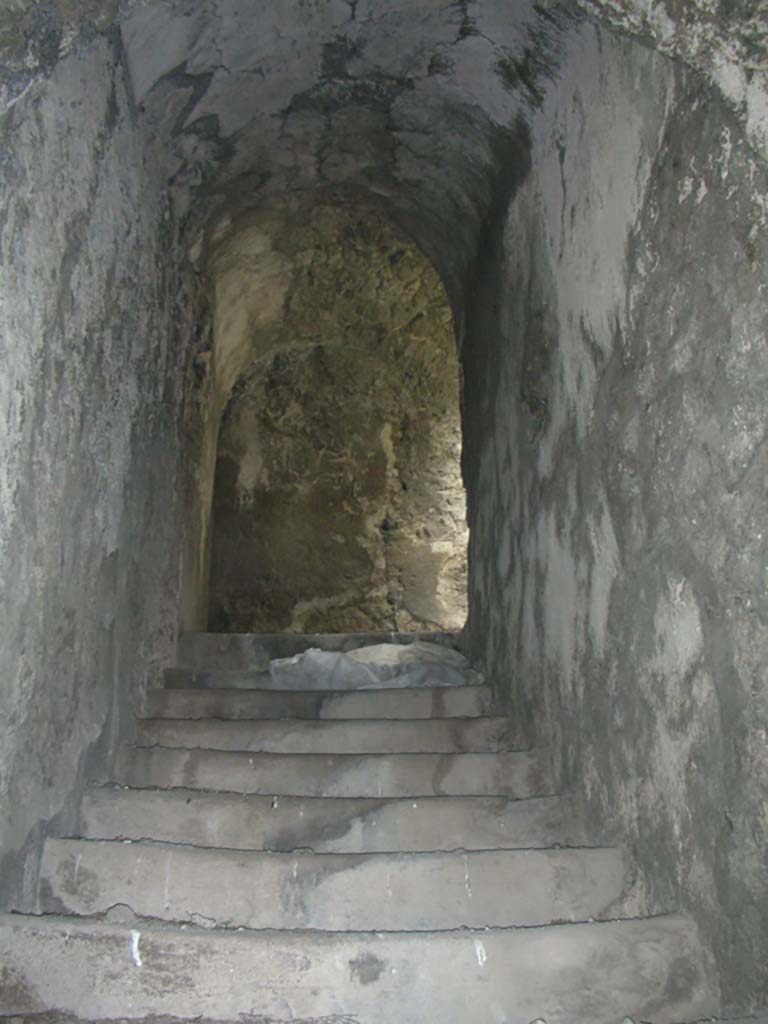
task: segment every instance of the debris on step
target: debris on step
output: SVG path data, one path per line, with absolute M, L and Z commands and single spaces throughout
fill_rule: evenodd
M 317 688 L 317 680 L 323 678 L 326 689 L 341 690 L 392 687 L 477 685 L 483 682 L 482 676 L 470 667 L 469 662 L 460 652 L 444 646 L 423 641 L 415 641 L 408 644 L 383 643 L 360 648 L 349 652 L 323 650 L 312 648 L 288 658 L 270 660 L 269 670 L 272 681 L 286 688 L 300 690 L 306 688 L 310 679 Z

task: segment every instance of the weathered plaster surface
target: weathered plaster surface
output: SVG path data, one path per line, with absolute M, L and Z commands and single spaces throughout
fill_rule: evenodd
M 177 569 L 172 541 L 181 389 L 172 387 L 182 353 L 170 315 L 176 286 L 175 267 L 166 260 L 173 238 L 158 183 L 144 166 L 141 138 L 135 126 L 118 55 L 106 38 L 87 36 L 71 43 L 71 54 L 37 79 L 0 116 L 0 633 L 0 850 L 3 899 L 17 900 L 23 864 L 13 853 L 35 841 L 35 825 L 70 807 L 81 783 L 86 752 L 95 750 L 90 769 L 100 771 L 115 737 L 129 726 L 134 697 L 174 642 Z
M 768 784 L 764 503 L 766 494 L 766 174 L 725 105 L 706 84 L 647 51 L 587 28 L 580 32 L 532 130 L 532 175 L 516 197 L 494 255 L 501 263 L 467 322 L 466 387 L 486 393 L 485 409 L 468 414 L 467 465 L 471 528 L 470 634 L 527 735 L 550 742 L 565 785 L 574 788 L 590 816 L 628 839 L 636 853 L 651 910 L 683 903 L 695 914 L 721 959 L 726 1001 L 760 1005 L 768 995 L 765 852 Z M 511 512 L 513 540 L 505 545 L 503 520 Z
M 581 7 L 599 17 L 617 31 L 640 37 L 662 53 L 684 62 L 706 77 L 720 92 L 746 130 L 747 137 L 763 158 L 768 157 L 768 3 L 764 0 L 577 0 Z
M 0 106 L 7 110 L 52 74 L 60 61 L 72 53 L 77 53 L 83 41 L 108 34 L 114 23 L 118 7 L 118 0 L 0 0 L 0 51 L 2 55 L 2 74 L 0 78 Z
M 465 497 L 458 464 L 461 442 L 458 365 L 450 308 L 438 277 L 413 244 L 400 237 L 375 209 L 318 205 L 302 211 L 270 249 L 291 272 L 289 285 L 271 291 L 283 304 L 256 305 L 263 319 L 276 318 L 267 331 L 246 314 L 245 303 L 228 302 L 224 338 L 239 334 L 232 321 L 249 322 L 252 356 L 227 406 L 220 431 L 213 508 L 210 628 L 217 630 L 333 632 L 463 627 L 466 616 L 466 552 Z M 253 247 L 253 232 L 246 232 L 251 257 L 265 249 Z M 264 266 L 257 259 L 251 282 Z

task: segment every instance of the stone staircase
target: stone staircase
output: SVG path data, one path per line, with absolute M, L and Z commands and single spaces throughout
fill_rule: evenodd
M 338 650 L 380 637 L 265 638 L 198 634 L 181 638 L 180 668 L 167 673 L 166 688 L 150 692 L 135 746 L 125 749 L 111 786 L 90 789 L 83 801 L 79 836 L 47 839 L 41 867 L 38 913 L 0 917 L 0 1017 L 59 1011 L 79 1019 L 204 1020 L 259 1024 L 528 1024 L 620 1024 L 625 1020 L 679 1023 L 713 1016 L 719 1007 L 713 971 L 692 923 L 683 916 L 635 917 L 630 869 L 621 850 L 591 847 L 562 797 L 554 794 L 546 752 L 508 750 L 506 720 L 495 715 L 487 685 L 335 692 L 274 690 L 264 670 L 270 656 L 286 656 L 310 644 Z

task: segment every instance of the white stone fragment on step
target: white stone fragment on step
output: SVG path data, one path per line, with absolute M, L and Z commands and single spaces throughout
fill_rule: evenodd
M 139 950 L 140 932 L 131 929 L 131 953 L 133 962 L 136 967 L 142 967 L 142 961 Z
M 454 686 L 481 682 L 478 674 L 471 669 L 466 658 L 459 651 L 421 640 L 406 645 L 389 643 L 372 645 L 349 652 L 332 652 L 313 648 L 289 658 L 273 659 L 270 663 L 270 675 L 273 681 L 288 689 L 305 689 L 311 679 L 313 688 L 341 690 L 387 687 L 438 686 Z

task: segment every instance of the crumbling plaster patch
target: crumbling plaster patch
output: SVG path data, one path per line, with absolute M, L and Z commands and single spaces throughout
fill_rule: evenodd
M 435 264 L 455 303 L 459 301 L 494 184 L 502 149 L 514 160 L 523 156 L 516 119 L 537 100 L 540 82 L 556 67 L 560 37 L 573 18 L 572 6 L 553 3 L 418 4 L 384 3 L 367 6 L 342 2 L 264 8 L 257 24 L 250 15 L 251 7 L 236 0 L 186 0 L 174 4 L 124 3 L 121 29 L 137 98 L 158 142 L 154 155 L 170 177 L 177 210 L 201 227 L 225 210 L 235 215 L 287 193 L 338 187 L 362 189 L 387 204 L 389 212 Z

